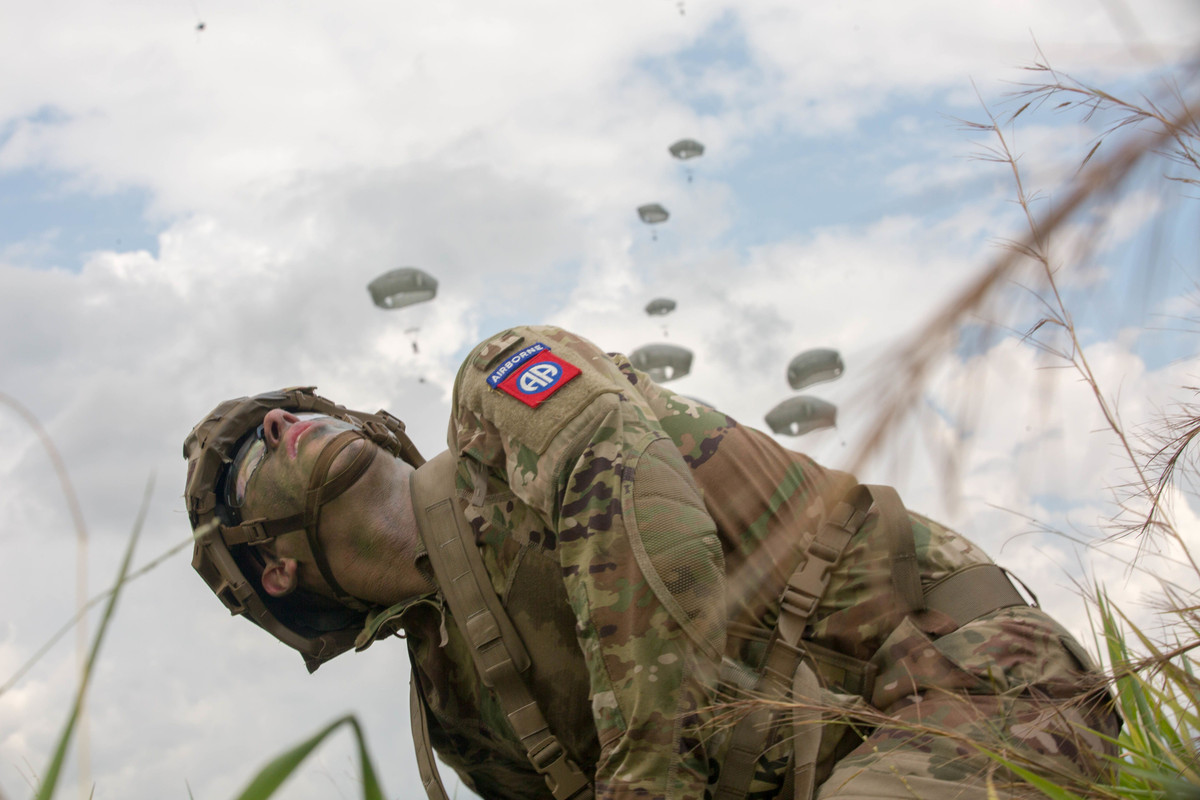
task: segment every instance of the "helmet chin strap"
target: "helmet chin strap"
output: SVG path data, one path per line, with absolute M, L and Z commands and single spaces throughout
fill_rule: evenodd
M 368 607 L 343 589 L 334 577 L 331 567 L 319 541 L 318 528 L 322 506 L 339 496 L 352 486 L 365 472 L 379 451 L 361 431 L 355 429 L 341 432 L 322 450 L 315 465 L 305 497 L 304 526 L 310 549 L 320 573 L 341 603 L 357 611 L 367 611 Z M 345 467 L 326 482 L 325 477 L 339 453 L 356 440 L 365 439 L 365 444 Z
M 261 545 L 293 530 L 304 530 L 315 563 L 322 576 L 340 603 L 356 611 L 368 611 L 369 607 L 346 591 L 337 581 L 319 540 L 318 529 L 322 507 L 349 489 L 366 471 L 379 451 L 379 447 L 371 446 L 371 437 L 358 428 L 339 433 L 321 451 L 315 464 L 305 496 L 304 512 L 286 517 L 273 519 L 261 518 L 244 521 L 240 525 L 224 527 L 222 531 L 227 546 L 243 543 Z M 366 443 L 349 462 L 332 477 L 326 480 L 327 474 L 341 451 L 358 439 L 363 439 Z

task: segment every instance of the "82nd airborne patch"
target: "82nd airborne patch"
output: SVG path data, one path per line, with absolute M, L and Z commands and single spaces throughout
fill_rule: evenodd
M 533 408 L 537 407 L 555 392 L 581 373 L 579 368 L 555 356 L 545 344 L 537 342 L 520 350 L 508 358 L 488 376 L 487 381 L 492 388 L 498 388 Z

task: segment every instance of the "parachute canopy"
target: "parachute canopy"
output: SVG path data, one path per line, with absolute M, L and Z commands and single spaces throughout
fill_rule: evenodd
M 665 382 L 685 376 L 690 372 L 693 356 L 691 351 L 676 345 L 660 343 L 642 346 L 629 353 L 629 359 L 634 367 L 645 372 L 656 382 Z
M 704 146 L 699 142 L 692 139 L 682 139 L 672 144 L 668 149 L 671 155 L 676 158 L 681 160 L 685 160 L 700 156 L 704 153 Z
M 372 280 L 367 287 L 373 301 L 378 307 L 386 309 L 395 309 L 430 300 L 435 297 L 438 283 L 436 279 L 422 270 L 412 267 L 403 267 L 389 271 Z
M 768 412 L 765 417 L 767 424 L 774 433 L 785 435 L 799 436 L 814 430 L 836 426 L 837 409 L 833 404 L 815 397 L 800 395 L 784 400 Z
M 655 316 L 660 316 L 668 314 L 675 310 L 677 302 L 669 298 L 656 298 L 649 302 L 645 307 L 645 311 L 648 315 Z
M 801 353 L 794 357 L 788 365 L 787 380 L 792 389 L 800 389 L 810 385 L 833 380 L 839 377 L 844 372 L 844 365 L 839 353 L 835 350 L 823 348 L 816 348 Z
M 656 203 L 643 205 L 638 207 L 637 212 L 642 221 L 648 224 L 656 224 L 666 221 L 669 217 L 668 211 L 661 205 Z

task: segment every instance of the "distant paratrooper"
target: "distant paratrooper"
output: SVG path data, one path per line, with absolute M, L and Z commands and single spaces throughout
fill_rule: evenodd
M 836 406 L 822 399 L 810 396 L 800 395 L 786 399 L 767 412 L 764 420 L 775 434 L 798 436 L 817 430 L 836 426 L 837 416 Z
M 681 378 L 690 372 L 694 353 L 686 348 L 671 344 L 658 343 L 641 346 L 629 354 L 630 361 L 634 367 L 645 372 L 655 381 L 661 383 Z

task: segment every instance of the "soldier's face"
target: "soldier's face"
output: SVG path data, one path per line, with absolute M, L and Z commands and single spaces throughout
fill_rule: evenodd
M 267 414 L 261 427 L 261 435 L 244 447 L 235 462 L 230 481 L 231 503 L 240 507 L 243 519 L 291 515 L 303 510 L 303 499 L 317 460 L 323 450 L 338 434 L 353 427 L 350 423 L 329 416 L 313 414 L 300 415 L 281 409 L 274 409 Z M 346 447 L 336 461 L 341 461 L 357 452 L 357 448 L 370 445 L 365 441 L 356 441 Z M 336 462 L 327 474 L 336 474 Z
M 398 457 L 376 457 L 347 489 L 322 507 L 319 525 L 320 548 L 343 590 L 367 602 L 391 605 L 424 585 L 415 564 L 410 571 L 416 580 L 397 589 L 394 581 L 383 581 L 371 569 L 382 549 L 396 548 L 415 557 L 416 528 L 407 502 L 407 477 L 413 468 Z M 263 422 L 261 455 L 248 450 L 244 458 L 235 460 L 234 478 L 245 485 L 242 520 L 259 518 L 280 519 L 304 511 L 304 501 L 318 460 L 337 437 L 355 426 L 328 416 L 301 416 L 283 411 L 272 411 Z M 264 547 L 271 556 L 261 578 L 264 590 L 276 597 L 284 596 L 299 586 L 333 598 L 337 595 L 322 575 L 304 529 L 283 533 Z M 354 438 L 340 450 L 322 479 L 337 475 L 366 447 L 378 447 L 364 438 Z

